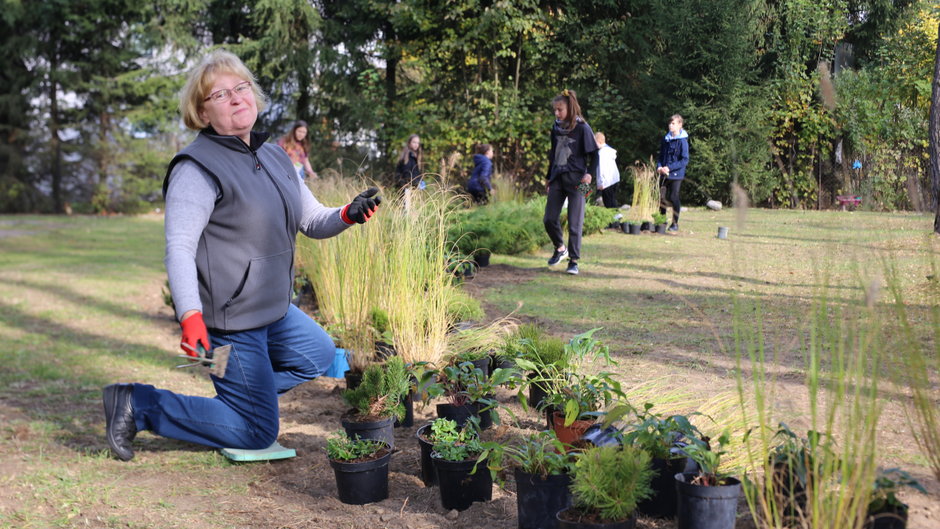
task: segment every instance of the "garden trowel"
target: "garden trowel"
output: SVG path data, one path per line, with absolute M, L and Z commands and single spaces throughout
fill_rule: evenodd
M 211 351 L 207 351 L 199 344 L 198 350 L 194 350 L 198 356 L 195 357 L 183 354 L 177 356 L 189 361 L 191 363 L 175 366 L 178 368 L 183 368 L 198 365 L 208 366 L 211 374 L 219 378 L 224 378 L 231 347 L 231 343 L 211 349 Z M 184 343 L 183 346 L 193 351 L 192 347 Z

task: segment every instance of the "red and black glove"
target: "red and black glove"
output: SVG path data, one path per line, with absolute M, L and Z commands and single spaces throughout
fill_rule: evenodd
M 183 351 L 189 356 L 194 357 L 198 356 L 197 352 L 199 347 L 203 347 L 207 355 L 211 348 L 207 330 L 201 312 L 197 312 L 181 321 L 182 334 L 180 346 Z
M 378 188 L 374 187 L 370 188 L 356 196 L 351 203 L 345 206 L 341 211 L 341 218 L 347 224 L 351 224 L 356 223 L 363 224 L 375 213 L 382 200 L 382 196 L 375 196 L 378 192 Z

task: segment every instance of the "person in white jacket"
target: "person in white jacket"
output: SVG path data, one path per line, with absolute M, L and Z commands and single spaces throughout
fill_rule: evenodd
M 595 139 L 598 146 L 599 168 L 597 178 L 597 188 L 602 198 L 604 207 L 611 208 L 618 208 L 619 204 L 617 200 L 617 191 L 620 178 L 620 174 L 616 164 L 616 150 L 606 144 L 606 139 L 605 134 L 598 131 L 595 135 Z

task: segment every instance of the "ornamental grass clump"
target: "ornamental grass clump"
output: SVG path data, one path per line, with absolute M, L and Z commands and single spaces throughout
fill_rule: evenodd
M 350 367 L 354 371 L 363 372 L 367 366 L 375 361 L 375 334 L 372 324 L 372 312 L 380 303 L 383 284 L 384 266 L 375 266 L 383 260 L 383 242 L 382 217 L 386 206 L 384 202 L 378 214 L 370 222 L 348 229 L 339 236 L 318 240 L 300 237 L 297 244 L 298 261 L 308 275 L 316 296 L 320 312 L 328 326 L 336 332 L 338 341 L 347 351 Z M 369 184 L 364 182 L 354 183 L 333 179 L 318 181 L 318 196 L 326 204 L 343 204 Z
M 631 207 L 625 216 L 628 221 L 636 223 L 653 222 L 653 213 L 658 211 L 660 204 L 660 193 L 658 183 L 658 175 L 655 169 L 655 164 L 651 158 L 649 164 L 645 164 L 638 161 L 630 168 L 634 181 L 634 192 Z
M 447 348 L 448 332 L 462 312 L 454 304 L 462 301 L 452 275 L 448 270 L 447 256 L 455 253 L 452 244 L 448 242 L 447 231 L 455 205 L 456 198 L 445 190 L 432 185 L 421 193 L 414 193 L 408 210 L 401 198 L 391 200 L 385 210 L 375 216 L 381 220 L 383 255 L 376 259 L 375 265 L 381 264 L 383 275 L 381 283 L 381 304 L 388 312 L 388 322 L 398 354 L 409 364 L 427 363 L 433 365 L 439 364 Z
M 739 400 L 742 412 L 753 427 L 745 442 L 746 457 L 745 494 L 750 510 L 759 527 L 779 529 L 794 527 L 813 529 L 834 528 L 861 529 L 865 521 L 872 483 L 876 477 L 878 448 L 876 434 L 883 405 L 879 397 L 879 385 L 883 369 L 884 331 L 879 310 L 875 310 L 876 287 L 872 282 L 865 291 L 865 299 L 838 305 L 829 299 L 826 278 L 819 281 L 823 286 L 817 296 L 801 349 L 806 363 L 805 371 L 809 411 L 806 441 L 798 444 L 796 458 L 790 462 L 800 467 L 787 470 L 804 475 L 782 479 L 776 448 L 780 442 L 772 397 L 777 384 L 767 365 L 776 359 L 766 357 L 759 308 L 746 306 L 736 299 L 734 328 L 737 351 Z M 746 387 L 742 372 L 752 372 L 753 383 Z M 792 487 L 781 497 L 782 485 Z
M 575 463 L 571 486 L 575 513 L 571 513 L 574 517 L 594 522 L 611 523 L 624 521 L 633 516 L 639 502 L 652 496 L 653 492 L 650 485 L 653 475 L 650 465 L 650 455 L 644 451 L 628 445 L 623 447 L 612 446 L 593 448 L 584 451 Z

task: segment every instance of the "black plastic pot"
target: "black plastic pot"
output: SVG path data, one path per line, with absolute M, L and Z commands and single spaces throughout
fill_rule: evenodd
M 346 504 L 359 505 L 381 501 L 388 498 L 388 477 L 389 463 L 392 452 L 390 449 L 383 457 L 372 461 L 362 462 L 343 462 L 330 460 L 330 464 L 334 471 L 340 501 Z
M 490 355 L 485 356 L 471 361 L 475 368 L 480 369 L 483 373 L 483 377 L 488 377 L 490 373 Z
M 394 417 L 387 418 L 374 421 L 359 422 L 351 419 L 355 414 L 355 410 L 345 413 L 341 418 L 342 425 L 347 435 L 351 438 L 372 439 L 384 441 L 388 444 L 390 448 L 394 448 Z
M 565 519 L 566 514 L 570 513 L 572 508 L 559 510 L 556 516 L 557 523 L 556 527 L 559 529 L 634 529 L 636 526 L 636 517 L 632 516 L 628 519 L 620 522 L 606 523 L 593 523 L 585 521 L 573 521 Z
M 361 384 L 363 373 L 356 371 L 348 370 L 344 372 L 344 376 L 346 383 L 346 389 L 355 389 Z
M 897 506 L 899 507 L 884 509 L 877 512 L 869 511 L 865 522 L 863 526 L 864 529 L 906 529 L 908 517 L 908 508 L 905 506 Z
M 527 473 L 516 467 L 515 474 L 517 497 L 518 529 L 540 529 L 553 527 L 556 519 L 555 515 L 560 508 L 567 508 L 572 502 L 569 488 L 570 482 L 570 476 L 566 474 L 548 476 L 544 479 L 539 475 Z
M 460 405 L 460 406 L 444 403 L 436 405 L 437 418 L 446 418 L 455 421 L 459 427 L 463 427 L 471 416 L 479 415 L 478 408 L 472 404 Z
M 630 234 L 633 235 L 639 235 L 641 232 L 641 225 L 639 224 L 631 224 L 629 230 L 630 228 Z
M 640 223 L 640 230 L 643 231 L 650 231 L 652 228 L 652 223 L 648 221 L 647 221 Z
M 547 392 L 543 386 L 537 383 L 533 383 L 529 385 L 528 405 L 536 410 L 541 410 L 544 406 L 544 402 L 547 396 Z M 537 375 L 531 372 L 528 376 L 529 379 L 535 378 Z
M 624 223 L 620 223 L 620 227 L 621 231 L 625 234 L 629 234 L 630 230 L 631 224 L 626 222 L 622 222 Z
M 440 490 L 442 506 L 446 509 L 466 510 L 473 502 L 482 501 L 490 501 L 492 497 L 492 479 L 485 460 L 477 464 L 475 459 L 455 462 L 432 457 L 432 461 L 438 474 L 438 483 Z M 476 464 L 478 470 L 474 473 L 470 474 Z
M 434 486 L 438 482 L 436 470 L 431 459 L 431 455 L 433 444 L 426 439 L 426 435 L 430 433 L 431 424 L 426 424 L 417 430 L 415 436 L 418 440 L 420 451 L 421 472 L 420 476 L 426 487 Z
M 474 262 L 476 263 L 478 267 L 485 267 L 489 266 L 490 262 L 490 258 L 491 254 L 488 252 L 476 252 L 473 257 Z
M 667 226 L 666 224 L 656 224 L 654 227 L 656 233 L 659 234 L 666 234 L 666 230 Z
M 637 507 L 637 512 L 653 517 L 664 518 L 672 518 L 676 517 L 677 501 L 676 474 L 686 471 L 687 458 L 673 459 L 652 458 L 651 467 L 654 473 L 650 486 L 654 493 L 652 497 L 639 503 Z
M 677 491 L 677 529 L 734 529 L 738 502 L 741 494 L 741 482 L 731 477 L 726 480 L 727 485 L 715 486 L 695 485 L 691 483 L 697 474 L 693 473 L 678 473 L 674 475 Z

